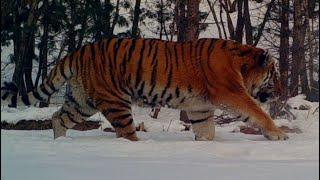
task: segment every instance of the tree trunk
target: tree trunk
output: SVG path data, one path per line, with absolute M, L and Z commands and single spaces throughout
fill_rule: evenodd
M 47 63 L 48 45 L 49 28 L 48 17 L 48 0 L 44 0 L 44 4 L 43 20 L 43 34 L 41 40 L 40 46 L 39 65 L 39 71 L 37 75 L 35 86 L 36 88 L 38 85 L 39 79 L 41 73 L 41 77 L 42 81 L 43 82 L 47 75 Z M 49 99 L 47 102 L 40 102 L 39 106 L 40 108 L 44 107 L 48 107 L 49 103 Z
M 14 27 L 13 31 L 15 35 L 13 36 L 14 52 L 14 58 L 15 66 L 14 73 L 12 79 L 12 81 L 17 85 L 20 94 L 24 94 L 25 92 L 25 85 L 23 81 L 23 68 L 24 62 L 21 60 L 23 60 L 21 57 L 21 48 L 20 48 L 22 41 L 21 36 L 22 38 L 22 32 L 21 23 L 22 23 L 19 17 L 20 16 L 19 11 L 21 4 L 18 3 L 18 1 L 15 1 L 14 10 L 13 15 Z
M 228 39 L 224 24 L 222 16 L 223 11 L 222 10 L 223 8 L 221 2 L 220 4 L 220 11 L 219 16 L 220 14 L 220 23 L 221 23 L 224 35 L 224 38 L 227 39 Z
M 159 12 L 160 19 L 158 16 L 159 24 L 160 24 L 160 28 L 159 39 L 162 40 L 164 21 L 163 16 L 163 0 L 160 0 L 160 14 Z
M 234 28 L 230 14 L 229 6 L 228 5 L 227 0 L 223 1 L 225 2 L 223 4 L 222 0 L 219 0 L 221 5 L 224 9 L 226 13 L 227 21 L 228 28 L 230 37 L 230 39 L 234 39 L 234 37 L 235 33 Z
M 210 8 L 210 12 L 211 11 L 215 22 L 218 30 L 219 36 L 219 38 L 222 38 L 221 28 L 220 27 L 217 17 L 216 13 L 214 9 L 214 4 L 211 4 L 209 0 L 207 0 L 207 2 Z
M 300 75 L 299 73 L 300 77 L 301 85 L 302 89 L 302 93 L 306 95 L 307 96 L 309 96 L 310 90 L 309 85 L 307 72 L 306 61 L 305 56 L 305 52 L 302 52 L 303 58 L 301 60 L 303 61 L 301 62 Z
M 195 40 L 198 38 L 199 32 L 199 7 L 200 1 L 198 0 L 188 0 L 187 3 L 187 13 L 188 23 L 186 35 L 186 39 L 184 40 L 189 41 Z
M 70 24 L 68 30 L 68 53 L 69 53 L 75 50 L 76 46 L 76 40 L 75 42 L 76 36 L 75 28 L 76 22 L 75 23 L 76 19 L 76 16 L 75 18 L 76 12 L 76 5 L 74 0 L 69 0 L 70 10 L 71 10 L 70 14 L 71 14 Z
M 267 22 L 270 17 L 272 8 L 275 3 L 275 0 L 271 0 L 271 1 L 268 5 L 267 10 L 264 17 L 263 21 L 259 27 L 257 35 L 254 39 L 255 39 L 254 45 L 255 47 L 258 43 L 262 35 L 263 31 L 265 27 L 266 22 Z
M 119 13 L 119 6 L 120 0 L 117 0 L 116 5 L 116 9 L 115 16 L 113 20 L 111 30 L 111 34 L 108 35 L 111 36 L 113 34 L 114 30 L 115 27 L 118 21 Z
M 301 57 L 304 57 L 300 60 L 302 61 L 300 73 L 299 72 L 301 80 L 302 92 L 303 93 L 308 97 L 310 92 L 309 81 L 308 82 L 307 68 L 306 64 L 307 64 L 305 57 L 306 53 L 305 55 L 304 41 L 305 42 L 306 31 L 309 25 L 308 7 L 308 0 L 303 0 L 302 4 L 303 6 L 303 14 L 305 18 L 304 17 L 304 21 L 303 28 L 301 34 L 303 39 L 302 42 L 303 48 L 302 52 Z M 310 41 L 309 43 L 311 43 Z
M 27 38 L 27 42 L 29 42 L 25 45 L 27 45 L 26 50 L 27 54 L 25 56 L 24 76 L 26 87 L 26 92 L 28 92 L 32 91 L 33 87 L 32 76 L 32 68 L 33 60 L 35 56 L 34 52 L 35 46 L 35 36 L 34 31 L 31 31 L 30 34 L 28 32 Z
M 140 11 L 140 6 L 141 0 L 136 0 L 134 11 L 134 16 L 132 28 L 132 38 L 137 38 L 139 37 L 138 30 L 139 21 Z
M 111 29 L 110 23 L 112 10 L 112 6 L 110 0 L 105 0 L 105 19 L 104 17 L 105 23 L 105 28 L 107 36 L 109 37 L 113 35 L 113 29 Z M 118 5 L 118 0 L 117 2 L 117 7 Z
M 186 40 L 186 26 L 187 28 L 186 5 L 185 0 L 176 0 L 175 7 L 175 18 L 177 29 L 177 40 L 178 42 L 182 42 Z
M 243 13 L 244 17 L 245 30 L 246 40 L 246 44 L 252 45 L 253 43 L 252 28 L 249 9 L 249 4 L 248 0 L 244 0 L 244 15 Z
M 313 28 L 311 28 L 309 23 L 308 22 L 306 27 L 307 29 L 308 46 L 309 52 L 308 70 L 309 74 L 310 84 L 311 86 L 314 80 L 313 73 L 314 75 L 314 63 L 313 61 L 315 57 L 314 54 L 315 56 L 315 46 L 316 42 L 314 42 L 315 37 L 313 35 L 313 31 L 311 29 Z
M 78 34 L 78 40 L 76 49 L 80 49 L 82 47 L 83 41 L 86 31 L 88 25 L 87 24 L 87 17 L 85 17 L 81 23 L 81 28 Z
M 279 51 L 280 57 L 279 59 L 280 77 L 283 89 L 284 90 L 282 98 L 280 98 L 284 100 L 288 95 L 288 91 L 286 87 L 288 87 L 288 81 L 289 61 L 289 37 L 290 33 L 289 28 L 289 18 L 288 20 L 289 14 L 289 0 L 282 0 L 281 3 L 281 20 L 280 39 L 280 46 Z
M 185 40 L 189 41 L 193 41 L 198 39 L 199 31 L 199 9 L 200 0 L 195 1 L 191 0 L 188 0 L 187 8 L 188 24 L 187 30 L 186 34 L 187 36 Z M 185 111 L 181 111 L 180 114 L 180 120 L 186 123 L 190 123 L 190 121 Z
M 1 3 L 1 30 L 4 27 L 6 27 L 10 25 L 10 21 L 8 21 L 8 20 L 7 16 L 8 17 L 10 13 L 12 13 L 13 8 L 14 4 L 11 0 L 2 0 Z
M 314 11 L 316 6 L 316 0 L 308 0 L 307 3 L 308 1 L 307 5 L 308 11 L 307 15 L 308 13 L 308 17 L 314 19 L 312 18 L 316 18 L 317 13 Z M 319 9 L 318 12 L 319 14 Z M 319 1 L 318 2 L 319 4 Z
M 187 2 L 187 15 L 188 19 L 187 28 L 185 25 L 185 5 L 182 0 L 177 0 L 175 6 L 175 20 L 177 25 L 178 35 L 178 42 L 188 41 L 192 41 L 197 39 L 199 34 L 199 6 L 200 2 L 199 0 L 195 1 L 189 0 Z M 180 114 L 180 120 L 185 122 L 188 123 L 190 122 L 185 111 L 181 111 Z M 156 114 L 157 110 L 155 110 Z
M 306 99 L 313 102 L 319 100 L 319 89 L 316 88 L 318 82 L 314 80 L 314 59 L 316 56 L 317 46 L 316 38 L 314 35 L 313 22 L 315 17 L 312 15 L 314 14 L 309 11 L 313 11 L 312 6 L 314 6 L 309 4 L 311 3 L 312 5 L 313 1 L 307 1 L 305 0 L 306 13 L 308 16 L 308 18 L 306 18 L 307 42 L 308 51 L 309 53 L 308 66 L 307 71 L 308 69 L 309 85 L 309 91 L 306 95 Z M 309 17 L 311 20 L 311 26 L 309 22 L 309 21 Z
M 75 0 L 69 0 L 69 4 L 71 12 L 70 11 L 71 18 L 69 24 L 67 36 L 68 40 L 67 43 L 68 49 L 68 53 L 75 51 L 76 47 L 76 33 L 75 29 L 76 21 L 76 4 Z M 66 88 L 65 96 L 67 97 L 71 95 L 71 89 L 69 83 L 67 83 Z M 101 38 L 101 33 L 100 31 L 95 35 L 95 39 L 98 40 Z
M 105 26 L 103 26 L 103 17 L 104 19 L 103 13 L 102 2 L 99 0 L 95 0 L 91 1 L 88 2 L 92 3 L 92 5 L 94 9 L 94 13 L 93 14 L 94 18 L 93 18 L 95 29 L 94 36 L 94 40 L 97 41 L 101 40 L 102 38 L 105 34 L 107 30 L 103 28 L 105 28 Z M 71 8 L 71 16 L 74 16 L 75 14 L 76 13 L 75 8 L 75 3 L 79 1 L 73 0 L 68 0 L 73 4 L 70 4 Z M 75 12 L 75 13 L 72 13 L 72 11 Z
M 19 40 L 15 39 L 14 51 L 15 61 L 16 65 L 13 77 L 13 81 L 16 83 L 20 93 L 23 94 L 28 90 L 30 91 L 33 87 L 31 75 L 32 65 L 32 60 L 34 57 L 34 42 L 35 26 L 38 19 L 39 15 L 37 11 L 38 3 L 40 1 L 33 1 L 28 4 L 16 4 L 15 15 L 14 14 L 15 24 L 19 27 L 15 30 L 18 34 L 14 35 L 19 37 Z M 28 6 L 29 6 L 28 15 L 25 22 L 19 21 L 19 8 Z M 23 28 L 20 27 L 23 22 Z M 24 80 L 23 75 L 26 79 Z
M 88 18 L 88 14 L 87 13 L 82 17 L 83 19 L 81 21 L 81 28 L 78 33 L 78 40 L 77 44 L 76 49 L 80 49 L 82 46 L 83 40 L 88 26 L 87 22 Z M 84 6 L 83 8 L 83 3 L 80 3 L 81 9 L 85 9 L 88 8 L 89 4 L 87 1 L 85 1 Z M 105 27 L 107 32 L 109 33 L 110 29 L 110 21 L 109 24 Z M 107 25 L 107 22 L 106 23 Z
M 291 86 L 290 88 L 291 92 L 291 96 L 295 96 L 298 95 L 299 79 L 300 75 L 301 77 L 301 72 L 303 69 L 301 68 L 304 61 L 304 44 L 305 28 L 303 24 L 303 8 L 302 3 L 303 5 L 303 0 L 297 0 L 295 1 L 294 2 L 294 18 L 293 35 L 292 56 L 292 61 L 293 61 L 291 74 L 292 72 Z
M 242 43 L 243 33 L 244 24 L 243 9 L 243 0 L 237 0 L 238 14 L 237 20 L 236 31 L 234 39 L 235 40 L 241 43 Z

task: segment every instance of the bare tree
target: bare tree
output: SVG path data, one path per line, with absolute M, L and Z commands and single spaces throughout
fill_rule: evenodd
M 113 24 L 116 24 L 117 21 L 113 21 L 112 25 L 113 26 L 110 26 L 111 14 L 113 8 L 111 4 L 110 0 L 105 0 L 104 6 L 105 6 L 104 8 L 106 12 L 105 13 L 104 22 L 105 20 L 104 25 L 105 25 L 104 28 L 106 32 L 107 37 L 108 36 L 111 36 L 113 33 L 114 28 L 111 28 L 116 26 L 114 25 Z M 119 11 L 119 0 L 117 0 L 116 9 L 116 15 L 118 17 L 114 19 L 118 19 Z
M 291 95 L 294 96 L 298 95 L 299 79 L 302 81 L 304 87 L 302 88 L 306 88 L 306 84 L 305 79 L 301 79 L 302 72 L 304 68 L 302 63 L 304 62 L 305 54 L 304 43 L 305 37 L 305 33 L 306 29 L 304 25 L 304 17 L 303 0 L 296 0 L 293 5 L 294 7 L 294 21 L 293 32 L 292 53 L 292 67 L 291 74 L 292 72 L 290 89 L 291 91 Z
M 219 38 L 222 38 L 221 28 L 220 27 L 217 17 L 214 7 L 216 0 L 212 5 L 211 2 L 208 0 L 207 1 L 207 2 L 210 8 L 210 10 L 212 14 L 216 25 L 218 30 L 219 36 Z
M 176 0 L 175 5 L 175 19 L 174 17 L 176 24 L 175 22 L 177 29 L 177 41 L 185 41 L 186 37 L 186 29 L 185 27 L 187 26 L 186 11 L 186 4 L 184 0 Z
M 116 5 L 116 9 L 115 16 L 113 20 L 111 29 L 109 35 L 109 36 L 113 34 L 115 27 L 116 23 L 117 24 L 119 16 L 119 8 L 120 0 L 117 0 Z M 109 17 L 106 17 L 110 19 L 110 14 Z M 108 21 L 110 21 L 109 19 Z
M 225 11 L 227 19 L 227 23 L 228 27 L 229 35 L 231 39 L 234 39 L 235 32 L 233 22 L 232 24 L 232 19 L 230 15 L 230 13 L 234 12 L 233 11 L 229 6 L 228 1 L 226 0 L 222 1 L 224 0 L 219 0 L 221 6 L 221 8 L 222 6 Z M 222 13 L 220 13 L 220 18 L 223 18 L 221 17 Z M 222 19 L 220 20 L 222 21 Z M 220 22 L 222 23 L 224 22 Z
M 228 39 L 225 27 L 222 14 L 223 14 L 223 8 L 221 2 L 219 6 L 220 8 L 219 14 L 220 18 L 220 24 L 221 24 L 224 36 L 224 39 Z
M 41 42 L 39 46 L 40 50 L 39 57 L 39 66 L 37 75 L 35 83 L 35 87 L 37 87 L 39 82 L 40 76 L 42 77 L 42 81 L 44 80 L 47 75 L 47 69 L 48 71 L 47 65 L 48 59 L 47 61 L 48 51 L 48 43 L 49 33 L 48 12 L 48 4 L 49 6 L 48 0 L 44 0 L 43 3 L 43 16 L 42 20 L 43 28 L 43 34 L 41 38 Z M 40 102 L 39 108 L 40 107 L 48 107 L 48 102 Z
M 252 45 L 253 43 L 252 28 L 250 16 L 249 9 L 249 5 L 248 0 L 243 0 L 244 4 L 244 13 L 243 11 L 244 18 L 245 30 L 246 34 L 245 32 L 246 38 L 246 44 Z
M 243 33 L 244 24 L 243 9 L 243 0 L 237 0 L 238 13 L 236 29 L 234 40 L 238 41 L 238 42 L 242 43 Z
M 15 2 L 14 9 L 15 7 L 14 14 L 14 19 L 15 29 L 14 31 L 15 35 L 13 40 L 14 42 L 14 52 L 15 68 L 13 77 L 13 81 L 18 85 L 19 92 L 23 94 L 33 89 L 33 84 L 31 76 L 32 66 L 32 61 L 35 55 L 34 54 L 35 33 L 36 29 L 35 25 L 39 17 L 38 9 L 38 5 L 39 1 L 34 1 L 30 2 Z M 27 7 L 29 8 L 24 8 L 24 12 L 21 11 L 22 7 Z M 21 20 L 22 16 L 24 16 L 25 20 Z
M 160 35 L 159 39 L 162 39 L 163 31 L 164 27 L 165 28 L 164 24 L 163 11 L 164 11 L 163 8 L 164 8 L 163 5 L 164 7 L 163 0 L 160 0 L 160 10 L 159 14 L 160 18 L 159 17 L 160 21 L 160 30 L 159 37 Z
M 177 0 L 175 6 L 175 19 L 177 26 L 178 38 L 178 42 L 191 41 L 198 39 L 199 33 L 199 8 L 200 0 L 188 0 L 186 4 L 185 5 L 185 1 L 179 0 Z M 184 122 L 190 122 L 185 111 L 181 111 L 180 114 L 180 120 Z M 157 108 L 154 109 L 154 113 L 152 117 L 156 118 L 160 110 L 158 106 Z M 188 21 L 185 20 L 188 19 Z
M 280 39 L 280 44 L 279 53 L 280 55 L 279 62 L 282 87 L 288 87 L 288 81 L 289 61 L 289 38 L 290 34 L 289 25 L 289 0 L 282 0 L 281 3 L 281 20 Z M 284 88 L 283 96 L 282 99 L 286 98 L 288 94 L 287 88 Z
M 186 37 L 185 41 L 190 41 L 195 40 L 198 38 L 199 34 L 199 8 L 200 0 L 188 0 L 187 3 L 187 14 L 188 24 L 186 32 Z
M 187 5 L 187 16 L 189 21 L 188 22 L 188 28 L 186 28 L 186 39 L 183 40 L 186 41 L 190 41 L 198 39 L 199 31 L 199 9 L 200 0 L 188 0 Z M 180 111 L 180 120 L 184 122 L 189 123 L 190 121 L 187 115 L 186 111 Z
M 138 36 L 138 27 L 139 23 L 140 9 L 141 0 L 136 0 L 135 6 L 134 9 L 134 16 L 132 28 L 132 38 L 137 38 Z
M 255 41 L 253 45 L 256 46 L 259 42 L 261 38 L 263 32 L 265 28 L 266 23 L 269 19 L 271 14 L 271 11 L 275 3 L 275 0 L 271 0 L 271 2 L 267 5 L 267 9 L 265 14 L 264 17 L 263 22 L 259 25 L 258 32 L 254 39 L 254 41 Z

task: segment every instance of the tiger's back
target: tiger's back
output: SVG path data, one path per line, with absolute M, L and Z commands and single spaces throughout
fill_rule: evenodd
M 84 60 L 83 65 L 84 70 L 79 71 L 78 74 L 82 79 L 84 87 L 95 104 L 99 105 L 100 102 L 106 99 L 115 100 L 123 99 L 123 100 L 142 103 L 147 106 L 166 105 L 170 107 L 177 108 L 185 102 L 189 105 L 188 100 L 193 97 L 205 97 L 205 91 L 204 78 L 198 62 L 192 57 L 197 55 L 194 50 L 197 44 L 192 42 L 186 43 L 177 43 L 151 39 L 140 39 L 136 40 L 128 39 L 107 39 L 98 43 L 85 46 L 81 51 L 89 57 L 83 56 Z

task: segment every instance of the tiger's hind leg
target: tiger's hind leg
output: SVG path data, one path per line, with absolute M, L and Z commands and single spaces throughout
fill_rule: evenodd
M 215 135 L 215 127 L 213 119 L 213 112 L 211 111 L 189 111 L 187 112 L 188 118 L 189 118 L 192 125 L 192 129 L 195 135 L 195 140 L 200 141 L 204 141 L 213 140 Z
M 132 141 L 137 141 L 139 140 L 136 134 L 136 129 L 133 120 L 131 109 L 131 104 L 130 104 L 123 102 L 117 102 L 112 104 L 105 102 L 104 102 L 99 105 L 99 109 L 100 109 L 102 113 L 115 129 L 117 137 L 122 137 L 128 139 Z
M 77 124 L 81 123 L 87 119 L 91 116 L 98 112 L 98 111 L 92 104 L 90 100 L 89 102 L 89 98 L 83 87 L 81 78 L 80 76 L 76 76 L 76 77 L 70 79 L 69 83 L 71 90 L 68 94 L 66 98 L 66 100 L 61 109 L 53 115 L 52 122 L 53 130 L 55 139 L 61 136 L 66 136 L 66 133 L 67 129 L 71 129 L 72 128 Z
M 73 102 L 69 101 L 66 101 L 59 111 L 55 112 L 52 118 L 52 126 L 54 135 L 54 139 L 55 139 L 62 136 L 66 136 L 66 133 L 67 129 L 71 129 L 72 128 L 77 124 L 81 123 L 91 116 L 95 114 L 97 111 L 89 107 L 81 107 Z

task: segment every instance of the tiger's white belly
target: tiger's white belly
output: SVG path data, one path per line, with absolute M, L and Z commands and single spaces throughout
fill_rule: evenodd
M 193 93 L 181 91 L 178 97 L 176 92 L 172 89 L 168 89 L 166 93 L 162 96 L 162 89 L 155 89 L 150 97 L 148 93 L 144 93 L 143 95 L 136 97 L 132 97 L 132 99 L 133 103 L 139 106 L 144 107 L 166 107 L 175 109 L 179 109 L 189 111 L 198 111 L 213 110 L 214 106 L 207 100 L 203 97 L 198 96 Z

